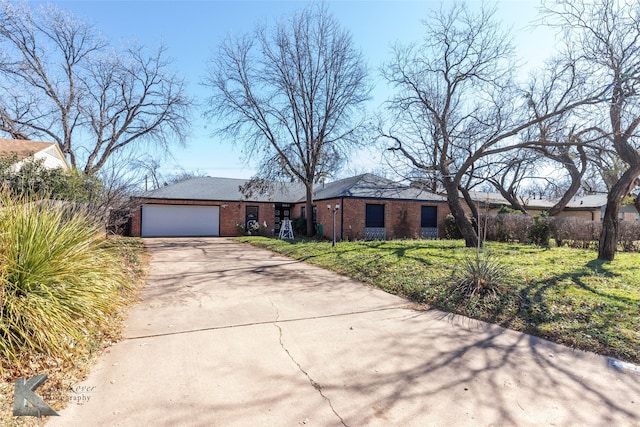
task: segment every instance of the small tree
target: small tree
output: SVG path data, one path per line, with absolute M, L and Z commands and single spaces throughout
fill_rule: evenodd
M 312 212 L 314 184 L 324 177 L 333 174 L 347 147 L 355 142 L 361 123 L 352 120 L 357 110 L 368 97 L 369 90 L 366 80 L 366 70 L 360 53 L 354 47 L 350 34 L 342 28 L 324 6 L 313 5 L 270 28 L 258 26 L 253 33 L 237 38 L 230 38 L 220 45 L 217 55 L 212 59 L 204 85 L 214 92 L 209 99 L 209 117 L 217 119 L 223 124 L 218 132 L 244 143 L 248 157 L 255 157 L 259 164 L 258 181 L 294 180 L 303 183 L 306 189 L 306 212 Z M 307 215 L 307 235 L 312 235 L 314 230 L 311 215 Z

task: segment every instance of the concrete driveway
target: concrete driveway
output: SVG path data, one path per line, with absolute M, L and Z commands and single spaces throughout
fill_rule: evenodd
M 581 352 L 484 323 L 435 311 L 417 311 L 405 300 L 335 274 L 243 244 L 221 239 L 151 239 L 144 241 L 154 256 L 142 302 L 133 308 L 126 324 L 125 339 L 105 353 L 77 394 L 78 404 L 72 404 L 49 422 L 50 426 L 412 426 L 461 426 L 506 425 L 529 426 L 640 425 L 640 374 L 633 365 L 621 370 L 615 361 L 593 354 Z

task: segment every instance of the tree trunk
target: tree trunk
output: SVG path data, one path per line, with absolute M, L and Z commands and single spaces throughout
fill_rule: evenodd
M 640 173 L 640 164 L 628 169 L 613 186 L 608 194 L 606 207 L 602 225 L 602 229 L 599 241 L 598 254 L 598 260 L 613 261 L 616 254 L 619 235 L 619 224 L 618 215 L 623 200 L 629 193 L 637 177 Z
M 454 217 L 457 225 L 465 242 L 466 247 L 472 247 L 474 248 L 478 246 L 478 237 L 471 222 L 466 215 L 459 197 L 458 188 L 455 182 L 454 182 L 449 179 L 444 179 L 443 182 L 447 195 L 447 200 L 451 213 Z
M 567 152 L 557 158 L 562 162 L 569 173 L 571 180 L 571 184 L 569 188 L 558 202 L 547 211 L 549 216 L 555 216 L 562 212 L 571 199 L 573 198 L 580 188 L 584 174 L 585 174 L 587 165 L 587 157 L 583 148 L 579 146 L 577 147 L 580 157 L 581 169 L 578 169 L 573 161 Z
M 311 238 L 314 234 L 313 217 L 313 183 L 305 183 L 306 191 L 306 204 L 305 202 L 306 210 L 306 236 Z

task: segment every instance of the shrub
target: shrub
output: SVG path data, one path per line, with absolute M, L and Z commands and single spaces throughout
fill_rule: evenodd
M 486 220 L 482 220 L 486 223 L 486 232 L 487 240 L 505 242 L 517 241 L 521 243 L 526 243 L 527 239 L 528 231 L 533 221 L 529 215 L 524 215 L 520 213 L 501 213 L 497 215 L 488 215 Z
M 491 256 L 484 252 L 476 250 L 473 256 L 464 256 L 455 272 L 455 278 L 454 291 L 459 293 L 467 297 L 473 297 L 477 296 L 482 298 L 495 299 L 499 298 L 501 291 L 502 281 L 506 278 L 505 268 L 499 261 L 497 257 Z
M 596 247 L 602 226 L 600 222 L 592 221 L 588 221 L 576 218 L 566 217 L 552 217 L 550 224 L 550 231 L 551 235 L 555 240 L 557 246 L 567 245 L 567 247 L 588 249 Z
M 292 220 L 292 226 L 294 233 L 294 235 L 301 236 L 306 236 L 307 232 L 306 226 L 307 228 L 306 218 L 304 217 L 299 217 Z
M 550 221 L 546 212 L 534 216 L 532 225 L 529 229 L 527 235 L 528 242 L 541 246 L 548 247 L 551 234 L 550 225 Z
M 94 346 L 108 320 L 116 316 L 126 292 L 133 287 L 126 271 L 128 265 L 114 245 L 110 244 L 98 226 L 83 211 L 68 204 L 35 202 L 24 199 L 13 199 L 4 192 L 0 197 L 0 291 L 2 297 L 0 319 L 0 363 L 17 367 L 26 355 L 37 353 L 64 359 L 72 356 L 74 351 Z
M 620 221 L 619 226 L 619 233 L 620 235 L 619 240 L 622 247 L 623 251 L 627 252 L 631 252 L 640 251 L 640 222 L 636 221 Z
M 17 197 L 42 197 L 46 195 L 50 198 L 60 200 L 69 200 L 84 203 L 91 203 L 100 198 L 103 190 L 103 184 L 96 176 L 82 174 L 76 170 L 66 171 L 60 168 L 51 169 L 46 167 L 43 159 L 36 159 L 30 158 L 23 162 L 20 168 L 15 167 L 18 161 L 17 155 L 0 159 L 0 176 L 4 190 Z
M 236 230 L 238 234 L 245 235 L 246 233 L 246 225 L 243 223 L 236 223 Z
M 444 219 L 445 223 L 445 237 L 448 239 L 461 239 L 462 235 L 458 227 L 455 217 L 451 214 L 447 214 Z
M 498 213 L 499 214 L 500 214 L 519 213 L 521 213 L 521 212 L 510 207 L 505 205 L 503 205 L 499 208 Z

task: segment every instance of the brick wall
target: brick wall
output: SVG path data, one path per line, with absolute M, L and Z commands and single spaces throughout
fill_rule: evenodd
M 363 239 L 365 234 L 365 220 L 366 204 L 385 204 L 385 228 L 387 239 L 402 238 L 418 238 L 420 234 L 421 206 L 438 206 L 438 237 L 444 237 L 444 218 L 449 212 L 448 206 L 444 203 L 431 203 L 419 201 L 404 201 L 388 200 L 342 199 L 338 198 L 319 201 L 313 204 L 317 207 L 317 222 L 323 226 L 323 237 L 331 240 L 333 231 L 333 209 L 336 204 L 340 204 L 340 208 L 336 213 L 335 218 L 336 236 L 337 240 L 354 240 Z M 141 199 L 137 208 L 133 210 L 132 216 L 131 231 L 131 236 L 141 236 L 141 205 L 146 203 L 153 204 L 197 205 L 208 206 L 220 206 L 220 236 L 235 236 L 240 235 L 236 224 L 245 222 L 246 212 L 246 206 L 258 206 L 258 220 L 261 226 L 267 225 L 267 235 L 271 235 L 274 226 L 275 208 L 273 203 L 269 202 L 184 201 L 155 199 L 150 200 Z M 305 203 L 300 203 L 292 206 L 292 219 L 301 216 L 301 210 Z M 327 205 L 331 205 L 331 209 L 327 209 Z
M 323 235 L 327 238 L 332 238 L 332 210 L 326 208 L 328 204 L 334 207 L 336 203 L 342 205 L 336 214 L 336 239 L 341 240 L 355 240 L 364 239 L 365 233 L 365 216 L 367 204 L 385 204 L 385 228 L 387 239 L 404 238 L 420 238 L 421 206 L 438 206 L 438 237 L 444 237 L 444 218 L 449 212 L 448 206 L 444 203 L 432 203 L 420 201 L 411 201 L 352 199 L 333 199 L 320 201 L 316 203 L 318 207 L 318 222 L 323 225 Z

